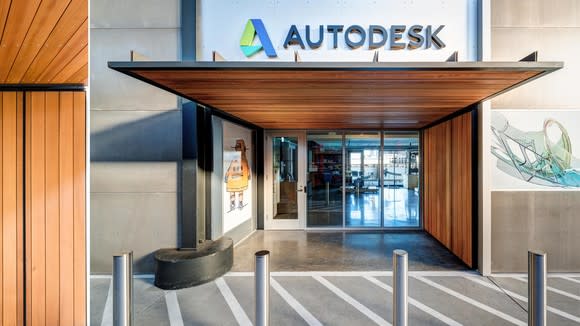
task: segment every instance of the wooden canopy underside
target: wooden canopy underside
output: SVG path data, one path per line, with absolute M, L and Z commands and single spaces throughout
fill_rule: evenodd
M 86 84 L 88 77 L 88 0 L 1 0 L 0 5 L 0 86 L 23 84 L 29 85 L 64 84 Z
M 134 62 L 130 63 L 109 63 L 110 67 L 187 98 L 215 108 L 267 129 L 419 129 L 458 111 L 562 67 L 559 63 L 517 62 L 508 64 L 475 62 L 467 63 L 378 63 L 370 64 L 348 63 L 265 63 L 261 64 L 224 62 L 206 63 L 175 63 Z

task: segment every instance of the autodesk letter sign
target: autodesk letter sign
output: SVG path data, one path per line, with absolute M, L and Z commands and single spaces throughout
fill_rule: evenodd
M 378 25 L 369 25 L 366 29 L 359 25 L 351 25 L 345 29 L 343 25 L 326 25 L 318 25 L 317 35 L 311 35 L 315 33 L 309 24 L 305 26 L 305 37 L 301 35 L 296 25 L 291 25 L 283 44 L 284 48 L 294 45 L 298 45 L 304 50 L 307 44 L 310 49 L 320 48 L 324 40 L 326 30 L 334 48 L 338 47 L 339 34 L 343 34 L 346 45 L 353 50 L 366 45 L 368 49 L 376 49 L 384 46 L 386 49 L 395 50 L 407 49 L 412 50 L 422 48 L 427 49 L 431 48 L 438 49 L 445 48 L 445 43 L 437 36 L 446 25 L 439 25 L 436 29 L 429 25 L 413 25 L 409 27 L 405 25 L 392 25 L 388 28 Z M 268 57 L 276 57 L 277 55 L 264 25 L 261 19 L 249 19 L 240 40 L 240 46 L 245 56 L 249 57 L 263 49 Z M 254 45 L 255 36 L 257 35 L 261 45 Z M 403 41 L 403 35 L 407 36 L 407 42 Z

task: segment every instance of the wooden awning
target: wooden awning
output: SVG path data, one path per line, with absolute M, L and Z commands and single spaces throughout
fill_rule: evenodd
M 228 113 L 267 129 L 419 129 L 479 102 L 488 99 L 562 67 L 562 62 L 403 62 L 399 63 L 243 62 L 110 62 L 109 67 L 186 98 Z
M 77 88 L 81 88 L 87 84 L 88 74 L 88 0 L 21 0 L 15 1 L 1 0 L 0 5 L 0 88 L 11 86 L 34 85 L 73 85 Z

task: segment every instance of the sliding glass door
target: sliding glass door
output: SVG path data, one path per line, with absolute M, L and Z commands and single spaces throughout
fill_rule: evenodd
M 383 212 L 383 227 L 420 227 L 419 210 L 419 138 L 417 133 L 407 134 L 391 134 L 385 133 L 383 141 L 383 177 L 384 183 L 382 200 Z
M 309 133 L 307 136 L 307 154 L 308 158 L 307 167 L 308 171 L 307 190 L 307 227 L 343 227 L 343 194 L 342 190 L 343 180 L 343 138 L 342 134 L 333 132 L 322 132 L 320 133 Z
M 365 132 L 363 133 L 347 133 L 345 137 L 345 146 L 347 161 L 345 176 L 345 225 L 348 227 L 381 227 L 380 196 L 381 185 L 380 170 L 380 132 Z
M 420 192 L 419 143 L 419 136 L 418 132 L 394 133 L 375 131 L 363 132 L 309 132 L 306 137 L 307 148 L 306 213 L 306 225 L 310 228 L 416 228 L 420 227 L 419 196 Z

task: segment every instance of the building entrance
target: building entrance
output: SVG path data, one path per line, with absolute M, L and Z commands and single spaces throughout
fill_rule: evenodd
M 303 229 L 305 225 L 305 204 L 307 188 L 306 184 L 305 161 L 305 132 L 273 132 L 266 135 L 265 194 L 266 211 L 265 218 L 265 228 L 270 229 Z
M 267 204 L 266 223 L 267 229 L 292 229 L 315 228 L 338 229 L 346 228 L 355 229 L 409 228 L 414 229 L 421 227 L 419 200 L 420 195 L 419 136 L 417 132 L 400 133 L 374 132 L 303 132 L 269 133 L 266 137 L 267 150 L 266 167 L 267 190 L 265 194 Z

